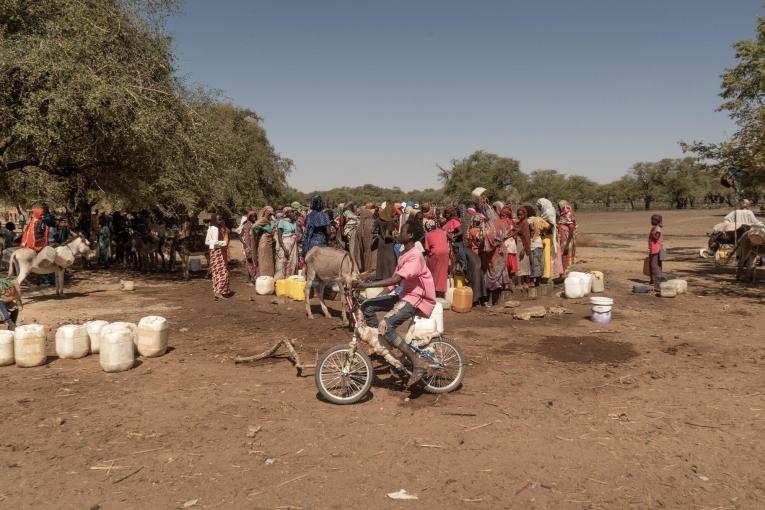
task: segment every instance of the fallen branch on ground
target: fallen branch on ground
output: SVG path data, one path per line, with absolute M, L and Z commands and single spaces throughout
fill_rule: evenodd
M 294 365 L 298 371 L 298 376 L 303 376 L 303 370 L 316 367 L 316 363 L 312 364 L 303 364 L 298 353 L 297 352 L 292 343 L 295 339 L 290 340 L 282 340 L 276 343 L 274 346 L 260 354 L 249 356 L 237 356 L 235 359 L 235 363 L 255 362 L 270 357 L 276 357 L 276 354 L 283 345 L 287 351 L 287 356 Z

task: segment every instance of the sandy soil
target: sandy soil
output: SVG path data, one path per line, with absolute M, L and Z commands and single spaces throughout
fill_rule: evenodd
M 234 356 L 262 351 L 281 338 L 295 338 L 299 350 L 307 359 L 348 338 L 337 319 L 305 320 L 301 303 L 275 304 L 246 286 L 241 268 L 233 273 L 234 300 L 213 303 L 210 282 L 201 278 L 182 283 L 175 274 L 129 275 L 115 271 L 74 271 L 66 300 L 53 298 L 50 290 L 29 286 L 22 322 L 38 321 L 49 327 L 49 364 L 35 368 L 0 367 L 0 508 L 556 508 L 695 508 L 757 509 L 765 507 L 765 396 L 763 392 L 765 355 L 765 288 L 734 284 L 731 267 L 718 269 L 695 256 L 707 232 L 723 212 L 666 212 L 665 223 L 671 258 L 666 267 L 689 279 L 690 294 L 671 299 L 630 293 L 634 281 L 643 281 L 641 270 L 649 213 L 580 214 L 581 231 L 597 246 L 580 248 L 577 269 L 605 271 L 608 295 L 616 300 L 613 323 L 603 327 L 588 321 L 588 301 L 545 296 L 532 303 L 564 305 L 571 313 L 525 322 L 512 320 L 504 308 L 480 309 L 464 315 L 446 312 L 447 335 L 460 343 L 470 363 L 462 389 L 446 396 L 411 395 L 381 373 L 366 401 L 353 406 L 334 406 L 319 400 L 312 376 L 300 377 L 285 359 L 235 366 Z M 101 372 L 96 355 L 77 360 L 56 360 L 52 340 L 57 325 L 94 319 L 136 321 L 148 313 L 166 316 L 172 323 L 171 352 L 160 358 L 142 360 L 135 369 L 114 375 Z M 385 495 L 403 488 L 420 499 L 398 503 Z M 134 293 L 118 290 L 118 278 L 129 276 L 137 281 Z

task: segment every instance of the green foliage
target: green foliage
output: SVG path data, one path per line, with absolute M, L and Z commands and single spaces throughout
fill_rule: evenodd
M 138 207 L 159 207 L 166 212 L 193 212 L 205 207 L 226 211 L 243 209 L 246 202 L 261 203 L 287 192 L 285 178 L 292 162 L 276 155 L 254 113 L 218 102 L 210 92 L 186 90 L 176 75 L 170 39 L 163 29 L 165 17 L 175 8 L 172 0 L 0 0 L 0 198 L 27 203 L 42 201 L 71 208 L 89 208 L 99 201 Z
M 722 75 L 721 96 L 724 100 L 719 109 L 728 112 L 730 117 L 736 122 L 738 129 L 730 139 L 717 143 L 705 143 L 699 140 L 689 143 L 681 142 L 683 149 L 697 154 L 701 159 L 710 161 L 715 169 L 723 169 L 734 165 L 748 170 L 753 178 L 752 186 L 756 188 L 765 182 L 765 18 L 757 17 L 756 39 L 739 41 L 733 44 L 737 65 L 731 69 L 726 69 Z
M 520 169 L 520 165 L 518 161 L 479 150 L 461 160 L 452 160 L 450 168 L 440 168 L 439 176 L 444 184 L 444 194 L 448 200 L 469 201 L 472 190 L 480 186 L 486 188 L 489 197 L 493 200 L 506 200 L 511 196 L 516 196 L 525 192 L 527 186 L 528 178 Z
M 379 204 L 385 201 L 391 202 L 412 201 L 420 203 L 442 204 L 444 200 L 443 191 L 439 189 L 429 189 L 404 192 L 398 187 L 384 188 L 369 184 L 357 187 L 341 187 L 323 191 L 316 191 L 308 193 L 299 193 L 299 197 L 294 199 L 307 204 L 314 195 L 321 195 L 324 201 L 328 206 L 333 207 L 339 204 L 352 202 L 358 205 L 369 203 Z

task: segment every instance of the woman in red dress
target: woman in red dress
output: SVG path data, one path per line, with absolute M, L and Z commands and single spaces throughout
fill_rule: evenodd
M 428 219 L 425 223 L 425 228 L 426 232 L 424 245 L 427 252 L 427 266 L 431 273 L 433 278 L 436 292 L 439 297 L 443 297 L 447 289 L 447 284 L 449 264 L 449 254 L 450 250 L 446 232 L 442 229 L 438 227 L 437 222 L 433 219 Z

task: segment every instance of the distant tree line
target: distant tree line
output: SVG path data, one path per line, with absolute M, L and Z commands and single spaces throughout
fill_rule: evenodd
M 636 163 L 622 178 L 604 185 L 582 176 L 565 174 L 553 169 L 537 170 L 527 174 L 522 171 L 517 160 L 482 151 L 477 151 L 462 159 L 452 161 L 449 167 L 440 169 L 440 178 L 444 187 L 437 189 L 402 191 L 399 187 L 385 188 L 369 185 L 351 188 L 336 188 L 320 192 L 297 194 L 300 200 L 307 201 L 311 195 L 319 193 L 331 205 L 352 202 L 358 203 L 409 200 L 442 204 L 469 200 L 471 191 L 478 186 L 486 187 L 491 198 L 513 203 L 534 202 L 541 197 L 568 201 L 577 208 L 611 208 L 648 209 L 659 207 L 683 208 L 718 205 L 731 202 L 732 192 L 720 185 L 719 171 L 712 167 L 701 164 L 693 157 Z M 761 198 L 763 190 L 759 188 L 754 190 L 755 199 Z

